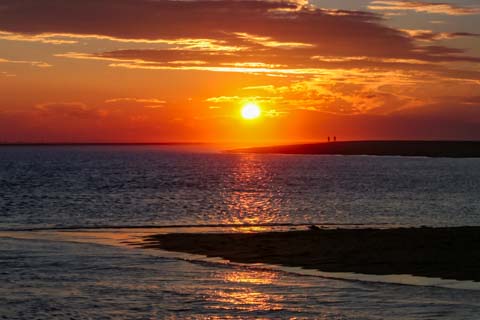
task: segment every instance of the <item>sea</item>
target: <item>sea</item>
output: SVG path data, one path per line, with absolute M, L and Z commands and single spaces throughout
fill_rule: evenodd
M 86 145 L 78 146 L 0 146 L 0 319 L 326 319 L 480 319 L 480 283 L 404 276 L 380 277 L 350 274 L 333 274 L 258 264 L 245 265 L 222 260 L 137 247 L 145 235 L 170 232 L 255 232 L 273 230 L 302 230 L 313 224 L 326 228 L 371 228 L 463 226 L 480 226 L 480 159 L 312 155 L 236 154 L 205 146 L 121 145 Z

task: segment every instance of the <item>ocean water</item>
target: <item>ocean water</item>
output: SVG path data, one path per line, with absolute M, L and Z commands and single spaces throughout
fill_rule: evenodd
M 427 225 L 432 226 L 480 225 L 480 159 L 447 159 L 347 156 L 256 155 L 193 151 L 189 149 L 146 146 L 25 147 L 0 147 L 0 319 L 477 319 L 480 312 L 480 291 L 455 289 L 425 285 L 414 286 L 303 275 L 262 266 L 245 266 L 188 257 L 176 257 L 160 251 L 139 249 L 126 245 L 121 241 L 149 232 L 149 227 L 184 226 L 188 228 L 157 229 L 167 232 L 202 230 L 194 226 L 211 225 L 206 231 L 225 230 L 225 225 L 283 224 L 286 229 L 312 223 L 349 227 L 378 225 L 382 227 Z M 141 226 L 145 229 L 128 229 Z
M 0 147 L 0 225 L 1 229 L 61 227 L 111 226 L 287 223 L 387 224 L 443 226 L 464 225 L 480 225 L 480 159 L 442 159 L 356 156 L 266 155 L 206 153 L 155 146 L 123 147 L 93 146 L 85 147 Z

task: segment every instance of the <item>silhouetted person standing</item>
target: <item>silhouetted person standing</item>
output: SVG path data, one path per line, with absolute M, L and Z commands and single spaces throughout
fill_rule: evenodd
M 328 138 L 328 142 L 332 141 L 331 140 L 329 135 Z
M 336 136 L 335 137 L 334 135 L 333 140 L 335 143 L 337 139 L 336 140 Z

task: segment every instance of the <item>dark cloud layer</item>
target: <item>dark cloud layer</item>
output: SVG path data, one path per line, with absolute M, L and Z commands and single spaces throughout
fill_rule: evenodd
M 480 14 L 480 7 L 470 7 L 451 4 L 444 2 L 429 2 L 419 1 L 397 0 L 375 0 L 370 2 L 369 8 L 373 10 L 402 12 L 403 11 L 413 11 L 423 13 L 437 14 L 454 15 L 473 15 Z
M 326 54 L 344 54 L 353 55 L 376 54 L 384 56 L 396 56 L 398 51 L 405 52 L 413 47 L 411 41 L 401 32 L 381 25 L 379 17 L 370 13 L 350 11 L 334 12 L 306 7 L 296 10 L 296 5 L 286 1 L 277 2 L 269 1 L 190 1 L 108 0 L 73 0 L 67 1 L 45 0 L 0 0 L 0 30 L 32 34 L 53 33 L 96 34 L 129 39 L 152 39 L 207 38 L 238 42 L 238 38 L 232 34 L 241 32 L 264 37 L 271 37 L 278 41 L 310 43 Z
M 320 64 L 309 59 L 313 56 L 339 56 L 343 57 L 364 56 L 379 58 L 417 59 L 428 62 L 463 61 L 480 63 L 480 58 L 465 56 L 463 51 L 442 46 L 430 46 L 418 48 L 414 42 L 415 38 L 434 40 L 436 35 L 427 33 L 413 35 L 385 26 L 379 15 L 358 11 L 331 11 L 308 6 L 299 6 L 296 2 L 282 1 L 213 1 L 199 0 L 195 1 L 141 0 L 0 0 L 0 30 L 31 35 L 49 33 L 108 36 L 123 39 L 173 40 L 184 39 L 210 39 L 244 50 L 234 56 L 212 52 L 146 51 L 122 51 L 100 54 L 107 57 L 132 58 L 150 61 L 194 60 L 218 63 L 241 62 L 262 62 L 270 64 L 285 64 L 297 67 L 309 67 Z M 474 35 L 465 33 L 450 33 L 452 37 Z

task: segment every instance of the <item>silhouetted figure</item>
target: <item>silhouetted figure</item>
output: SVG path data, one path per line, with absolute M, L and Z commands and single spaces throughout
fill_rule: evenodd
M 330 136 L 328 136 L 328 142 L 332 141 L 331 140 Z
M 335 135 L 333 138 L 334 143 L 335 142 L 336 142 L 337 139 Z

